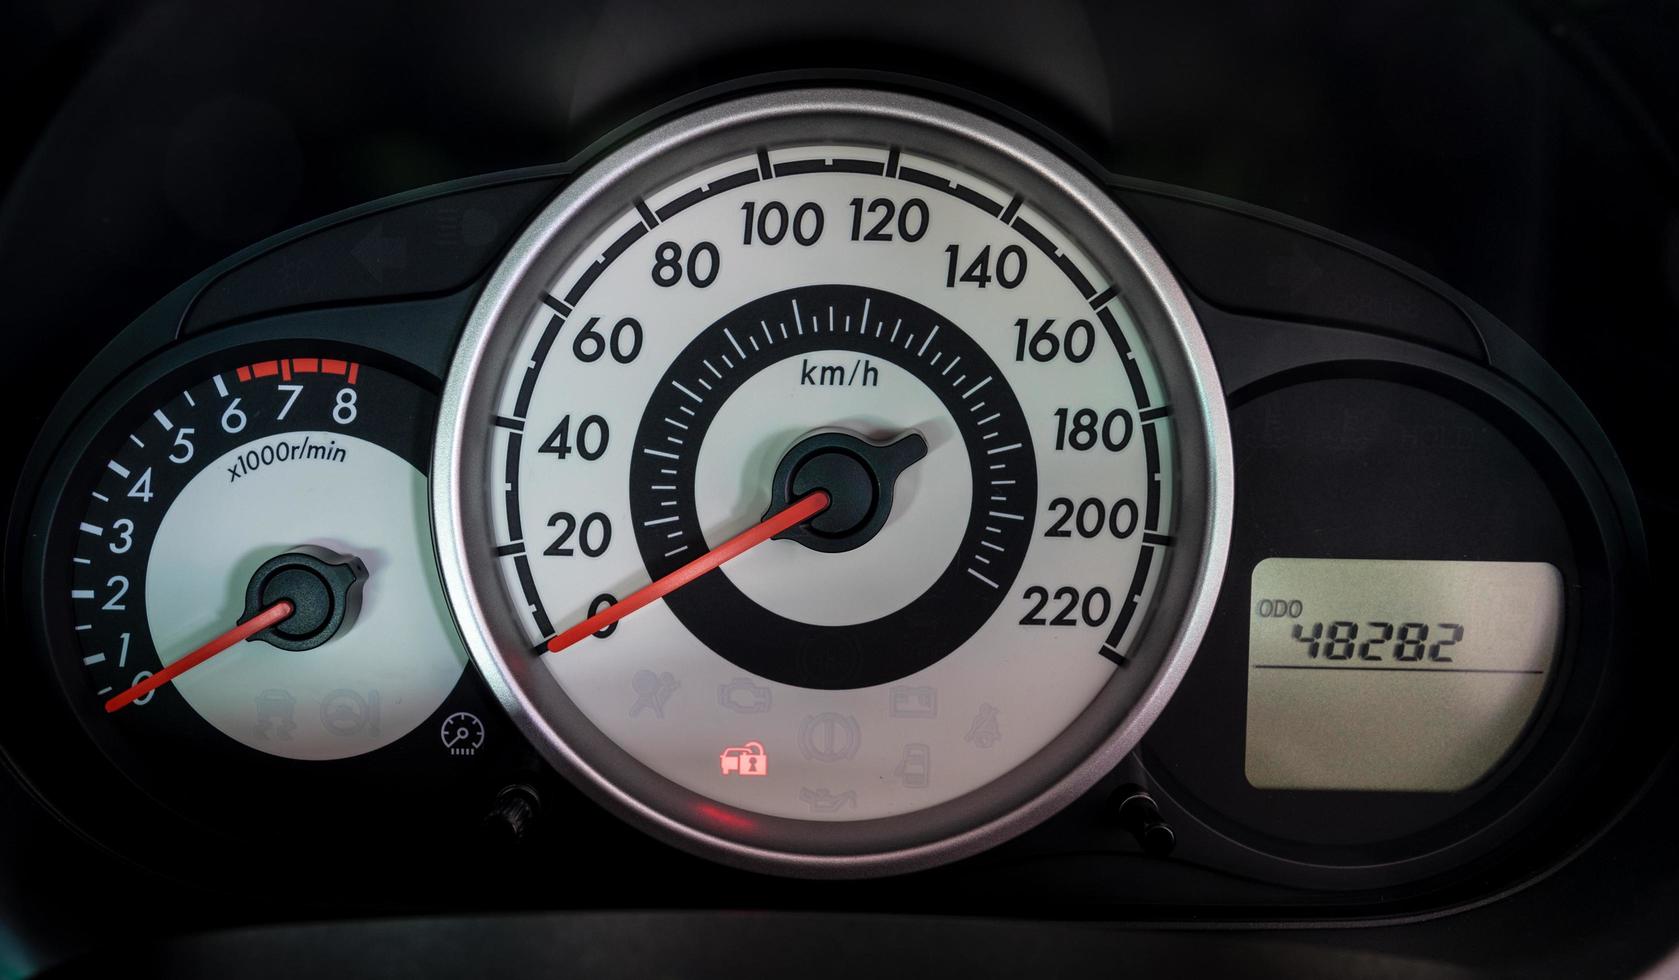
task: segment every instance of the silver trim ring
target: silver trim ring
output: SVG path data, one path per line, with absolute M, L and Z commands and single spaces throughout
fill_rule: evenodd
M 725 101 L 662 124 L 611 153 L 579 175 L 535 218 L 493 275 L 468 320 L 444 388 L 431 479 L 434 529 L 443 582 L 467 648 L 503 707 L 546 759 L 603 806 L 664 841 L 725 863 L 765 872 L 810 877 L 857 877 L 914 871 L 976 853 L 1028 830 L 1080 796 L 1136 746 L 1180 682 L 1205 631 L 1223 577 L 1232 520 L 1232 453 L 1222 391 L 1209 349 L 1188 300 L 1157 252 L 1106 192 L 1053 152 L 989 119 L 930 100 L 886 91 L 835 88 L 792 90 Z M 822 141 L 906 146 L 950 161 L 984 160 L 977 170 L 1041 205 L 1060 198 L 1069 208 L 1049 215 L 1130 298 L 1172 400 L 1180 491 L 1174 509 L 1177 542 L 1136 640 L 1140 666 L 1159 651 L 1159 664 L 1142 696 L 1131 703 L 1111 681 L 1052 745 L 979 790 L 922 811 L 874 820 L 832 823 L 750 815 L 751 833 L 697 826 L 692 817 L 696 805 L 721 806 L 654 773 L 597 731 L 530 655 L 505 593 L 492 547 L 486 439 L 504 378 L 505 361 L 522 331 L 495 328 L 513 310 L 519 323 L 560 268 L 571 261 L 610 219 L 633 207 L 633 194 L 677 179 L 711 162 L 766 146 Z M 1197 485 L 1181 477 L 1204 473 Z

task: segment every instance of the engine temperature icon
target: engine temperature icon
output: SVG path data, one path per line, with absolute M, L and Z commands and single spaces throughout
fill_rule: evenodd
M 727 747 L 720 755 L 721 770 L 723 775 L 734 774 L 744 776 L 767 776 L 767 758 L 763 745 L 756 741 L 750 741 L 741 746 Z

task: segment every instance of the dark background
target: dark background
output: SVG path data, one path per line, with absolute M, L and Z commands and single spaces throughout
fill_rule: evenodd
M 0 148 L 0 325 L 44 392 L 60 389 L 77 366 L 56 350 L 66 331 L 95 342 L 118 329 L 171 287 L 238 248 L 311 218 L 394 192 L 463 176 L 566 159 L 634 115 L 701 86 L 778 69 L 872 68 L 932 76 L 1017 108 L 1075 141 L 1112 171 L 1216 192 L 1301 217 L 1389 251 L 1458 287 L 1517 329 L 1557 363 L 1613 432 L 1638 422 L 1646 407 L 1617 393 L 1673 377 L 1679 278 L 1679 3 L 1667 2 L 1306 2 L 1293 4 L 921 3 L 887 0 L 824 4 L 632 0 L 622 3 L 187 2 L 131 4 L 81 0 L 16 0 L 0 37 L 7 145 Z M 21 424 L 43 415 L 51 399 L 28 398 Z
M 1524 335 L 1567 377 L 1609 432 L 1637 485 L 1658 562 L 1674 521 L 1666 403 L 1679 357 L 1679 2 L 1437 2 L 1315 0 L 1292 4 L 919 3 L 887 0 L 824 4 L 675 0 L 567 3 L 100 2 L 96 0 L 11 0 L 0 24 L 0 335 L 7 344 L 0 368 L 10 407 L 0 437 L 0 476 L 8 487 L 37 427 L 92 352 L 177 284 L 237 249 L 324 213 L 437 181 L 567 159 L 641 112 L 703 86 L 780 69 L 869 69 L 924 75 L 1008 105 L 1067 137 L 1110 171 L 1215 192 L 1291 214 L 1389 251 L 1462 290 Z M 0 819 L 17 824 L 33 813 L 9 788 Z

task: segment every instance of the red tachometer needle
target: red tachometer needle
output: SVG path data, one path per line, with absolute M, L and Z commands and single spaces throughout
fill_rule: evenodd
M 830 495 L 825 491 L 817 490 L 740 534 L 550 639 L 547 645 L 548 652 L 558 652 L 691 582 L 780 533 L 824 511 L 830 505 Z
M 229 648 L 287 619 L 295 611 L 292 602 L 282 599 L 250 619 L 215 638 L 126 690 L 110 698 L 105 705 L 106 712 L 112 713 L 143 697 L 187 671 Z

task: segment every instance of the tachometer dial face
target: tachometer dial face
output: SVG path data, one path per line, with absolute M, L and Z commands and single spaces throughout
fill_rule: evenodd
M 300 347 L 223 356 L 162 379 L 119 410 L 76 465 L 53 520 L 45 599 L 59 673 L 90 732 L 127 773 L 172 802 L 210 792 L 225 806 L 248 790 L 262 801 L 256 820 L 289 806 L 284 788 L 303 762 L 347 766 L 374 755 L 394 775 L 389 748 L 401 742 L 416 763 L 442 763 L 450 752 L 435 743 L 440 720 L 461 704 L 465 660 L 437 579 L 425 503 L 428 442 L 437 396 L 406 376 L 365 362 L 355 353 Z M 337 787 L 330 774 L 321 770 L 317 787 Z M 367 771 L 344 776 L 371 786 Z
M 858 873 L 943 860 L 1031 824 L 1130 747 L 1182 671 L 1222 560 L 1229 477 L 1216 385 L 1191 313 L 1135 229 L 1085 179 L 1037 145 L 960 111 L 878 92 L 764 96 L 714 108 L 658 129 L 592 168 L 537 220 L 482 298 L 458 357 L 439 446 L 436 512 L 446 574 L 472 646 L 515 714 L 556 761 L 659 832 L 725 857 L 794 872 Z

